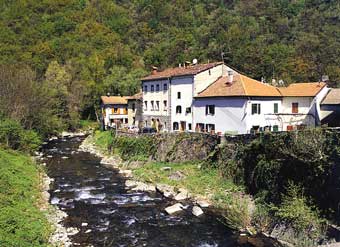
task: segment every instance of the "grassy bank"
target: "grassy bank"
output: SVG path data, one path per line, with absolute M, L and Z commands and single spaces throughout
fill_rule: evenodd
M 156 140 L 142 138 L 116 137 L 109 132 L 96 132 L 92 141 L 98 146 L 109 154 L 118 154 L 126 161 L 142 160 L 145 164 L 138 168 L 132 168 L 135 176 L 140 180 L 148 182 L 168 184 L 180 188 L 185 188 L 192 193 L 209 199 L 216 208 L 220 209 L 227 225 L 236 229 L 247 229 L 251 231 L 274 233 L 276 237 L 291 243 L 295 246 L 316 246 L 325 236 L 328 220 L 333 220 L 332 206 L 337 200 L 328 194 L 318 192 L 327 189 L 328 182 L 339 176 L 332 170 L 338 162 L 340 153 L 338 146 L 340 139 L 338 133 L 330 133 L 321 129 L 315 129 L 302 132 L 286 133 L 279 135 L 267 135 L 260 137 L 249 143 L 238 142 L 234 145 L 230 143 L 224 146 L 218 146 L 205 160 L 193 161 L 181 163 L 150 161 L 149 156 L 156 158 L 155 153 L 164 151 L 164 147 Z M 184 179 L 176 180 L 170 178 L 171 174 L 178 172 L 183 175 Z M 186 145 L 181 148 L 194 152 L 192 146 Z M 183 155 L 180 151 L 177 156 Z M 165 170 L 164 167 L 172 167 Z
M 28 156 L 21 154 L 17 152 L 0 149 L 0 236 L 0 246 L 16 247 L 21 246 L 46 246 L 50 231 L 50 226 L 42 211 L 40 211 L 38 203 L 41 199 L 39 175 L 39 170 L 33 162 Z

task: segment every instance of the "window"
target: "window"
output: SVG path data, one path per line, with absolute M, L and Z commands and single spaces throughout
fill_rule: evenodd
M 136 109 L 135 108 L 135 103 L 132 103 L 132 110 L 134 113 Z
M 176 106 L 176 112 L 177 114 L 181 114 L 182 112 L 181 106 Z
M 154 111 L 154 101 L 151 101 L 151 111 Z
M 128 108 L 124 108 L 124 110 L 123 114 L 125 114 L 126 115 L 128 111 Z
M 179 130 L 179 126 L 178 122 L 174 122 L 173 125 L 173 130 Z
M 208 132 L 216 130 L 215 129 L 215 125 L 213 124 L 206 124 L 206 129 Z
M 273 128 L 273 132 L 278 132 L 278 125 L 274 125 Z
M 206 105 L 206 115 L 214 115 L 215 113 L 215 105 Z
M 177 99 L 181 99 L 181 92 L 178 92 L 177 95 Z
M 156 109 L 154 110 L 159 111 L 159 103 L 161 102 L 157 101 L 156 102 Z
M 190 122 L 188 125 L 188 130 L 192 130 L 192 124 Z
M 163 101 L 164 111 L 167 111 L 167 100 L 165 100 Z
M 126 117 L 124 120 L 125 125 L 126 124 L 128 123 L 128 119 Z
M 197 123 L 196 126 L 196 132 L 203 132 L 204 130 L 204 125 L 205 127 L 204 123 Z
M 252 115 L 259 114 L 261 114 L 261 105 L 259 104 L 252 104 L 252 112 L 251 110 L 252 114 Z
M 298 109 L 298 103 L 294 102 L 296 103 L 292 103 L 292 113 L 298 113 L 299 112 Z
M 146 101 L 144 101 L 144 110 L 147 111 L 148 109 L 148 102 Z
M 151 85 L 151 92 L 154 92 L 154 85 Z
M 147 86 L 144 86 L 144 92 L 147 92 Z
M 114 113 L 117 114 L 118 112 L 118 108 L 115 107 L 114 109 Z
M 160 89 L 160 87 L 158 83 L 156 86 L 156 91 L 159 91 Z
M 187 107 L 186 110 L 187 115 L 188 114 L 191 113 L 191 107 Z
M 167 89 L 167 85 L 168 84 L 164 83 L 163 88 L 164 91 L 168 90 Z
M 274 103 L 274 113 L 278 113 L 278 103 Z

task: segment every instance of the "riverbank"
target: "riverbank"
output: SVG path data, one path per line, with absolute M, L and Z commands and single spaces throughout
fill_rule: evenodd
M 129 178 L 125 185 L 133 190 L 152 191 L 158 190 L 163 196 L 178 202 L 185 200 L 191 201 L 195 208 L 192 213 L 199 215 L 205 212 L 213 212 L 221 216 L 221 220 L 229 227 L 240 233 L 239 243 L 250 243 L 256 246 L 264 246 L 264 244 L 272 243 L 276 246 L 282 246 L 273 238 L 257 233 L 253 227 L 251 222 L 255 207 L 254 202 L 250 196 L 245 193 L 243 188 L 234 184 L 232 181 L 223 179 L 217 171 L 212 169 L 206 170 L 201 168 L 199 164 L 194 162 L 186 163 L 175 163 L 153 162 L 140 156 L 133 156 L 141 159 L 139 160 L 123 160 L 120 156 L 109 151 L 108 148 L 112 137 L 106 132 L 98 132 L 93 135 L 86 138 L 81 145 L 79 150 L 89 152 L 103 159 L 101 162 L 105 166 L 120 170 L 121 174 Z
M 215 150 L 209 154 L 205 152 L 200 154 L 207 157 L 198 160 L 190 158 L 199 145 L 205 150 L 211 150 L 211 146 L 206 147 L 206 142 L 196 135 L 180 134 L 169 136 L 146 136 L 136 137 L 116 136 L 109 132 L 96 132 L 90 143 L 95 152 L 99 151 L 104 158 L 105 163 L 114 163 L 114 167 L 120 166 L 126 174 L 134 176 L 134 180 L 146 182 L 157 187 L 157 183 L 169 185 L 177 192 L 184 189 L 191 194 L 194 204 L 196 196 L 209 202 L 214 209 L 218 209 L 228 225 L 240 231 L 246 239 L 258 233 L 276 239 L 285 246 L 316 246 L 321 243 L 332 243 L 338 238 L 328 234 L 329 228 L 326 220 L 322 218 L 320 212 L 303 193 L 303 189 L 307 189 L 310 187 L 301 187 L 289 180 L 306 173 L 282 174 L 286 166 L 278 167 L 287 160 L 292 170 L 297 163 L 307 171 L 313 157 L 304 157 L 301 151 L 308 147 L 315 149 L 312 140 L 317 139 L 319 143 L 324 143 L 322 152 L 326 152 L 325 147 L 330 148 L 336 147 L 333 142 L 326 142 L 327 140 L 336 141 L 336 138 L 329 138 L 330 133 L 319 130 L 313 130 L 300 133 L 290 133 L 274 136 L 260 137 L 248 144 L 232 143 L 216 146 Z M 283 141 L 288 141 L 290 146 L 289 154 L 283 146 L 274 152 L 273 148 Z M 271 189 L 282 190 L 274 194 L 279 200 L 278 202 L 267 196 L 274 195 L 265 185 L 276 186 Z M 252 192 L 252 188 L 260 189 L 254 200 L 247 193 Z M 326 160 L 321 160 L 326 172 L 331 167 Z M 286 185 L 276 184 L 274 179 L 287 181 Z M 307 178 L 319 183 L 315 176 L 311 173 Z M 183 162 L 161 161 L 168 158 L 175 160 L 181 160 Z M 172 194 L 165 190 L 165 196 Z M 284 152 L 280 158 L 277 154 Z M 333 156 L 328 160 L 332 162 Z M 248 183 L 253 180 L 255 184 Z M 182 160 L 190 160 L 188 163 Z M 264 159 L 267 155 L 268 159 Z
M 43 205 L 46 205 L 46 201 L 42 194 L 43 186 L 42 179 L 43 170 L 37 166 L 33 160 L 29 156 L 15 151 L 0 149 L 0 235 L 0 246 L 48 246 L 48 240 L 52 229 L 45 214 L 41 209 Z

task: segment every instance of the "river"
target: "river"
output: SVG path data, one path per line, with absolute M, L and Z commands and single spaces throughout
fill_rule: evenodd
M 163 197 L 159 193 L 133 192 L 127 190 L 124 185 L 125 179 L 118 174 L 118 170 L 114 170 L 106 168 L 100 164 L 100 159 L 92 154 L 78 151 L 82 138 L 78 138 L 60 139 L 49 142 L 44 148 L 44 156 L 46 160 L 49 176 L 54 179 L 50 189 L 51 198 L 50 203 L 57 206 L 68 214 L 62 223 L 68 227 L 75 227 L 79 229 L 79 233 L 71 237 L 74 246 L 161 246 L 172 247 L 191 246 L 195 247 L 222 246 L 237 246 L 237 236 L 213 215 L 207 214 L 201 217 L 194 217 L 189 209 L 178 215 L 172 216 L 165 214 L 164 208 L 174 203 Z

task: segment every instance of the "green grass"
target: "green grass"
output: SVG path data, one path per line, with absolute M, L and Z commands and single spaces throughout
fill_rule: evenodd
M 79 124 L 81 129 L 84 130 L 91 129 L 89 128 L 94 129 L 95 129 L 99 127 L 99 125 L 97 121 L 85 120 L 80 120 Z
M 103 150 L 103 151 L 107 152 L 108 150 L 108 148 L 113 141 L 113 137 L 111 132 L 109 131 L 102 131 L 96 130 L 93 136 L 93 140 L 96 146 Z
M 0 236 L 0 246 L 12 247 L 31 246 L 47 246 L 47 242 L 50 231 L 50 226 L 43 212 L 38 209 L 38 204 L 41 197 L 39 179 L 39 170 L 29 157 L 13 151 L 7 151 L 0 149 Z

